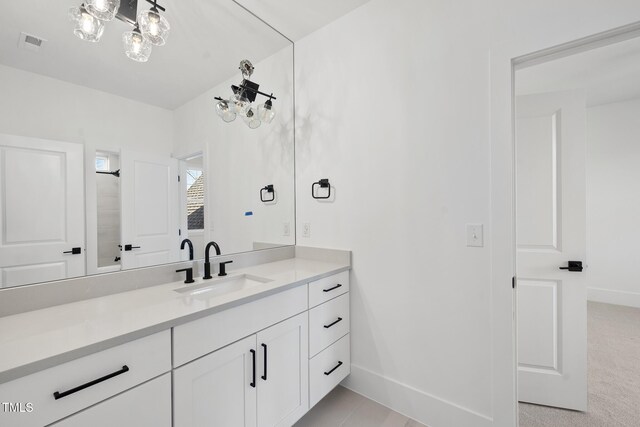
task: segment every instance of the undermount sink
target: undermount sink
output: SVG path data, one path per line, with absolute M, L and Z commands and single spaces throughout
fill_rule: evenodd
M 202 295 L 208 298 L 250 288 L 267 283 L 273 280 L 248 274 L 241 274 L 239 275 L 213 279 L 194 285 L 183 287 L 173 290 L 178 293 L 193 296 Z

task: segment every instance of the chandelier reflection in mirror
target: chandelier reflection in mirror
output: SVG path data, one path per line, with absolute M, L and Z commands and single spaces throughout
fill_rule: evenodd
M 129 58 L 138 62 L 146 62 L 150 57 L 153 45 L 161 46 L 166 43 L 170 27 L 165 17 L 160 15 L 160 10 L 166 12 L 165 8 L 157 4 L 157 0 L 145 0 L 152 5 L 151 9 L 137 12 L 138 0 L 91 0 L 87 0 L 78 7 L 74 7 L 69 10 L 69 16 L 74 24 L 74 34 L 82 40 L 93 42 L 99 42 L 105 29 L 105 23 L 116 18 L 133 26 L 133 30 L 125 32 L 122 37 L 125 53 Z
M 243 74 L 243 79 L 239 86 L 233 85 L 231 87 L 233 93 L 227 100 L 217 96 L 216 112 L 224 122 L 233 122 L 239 114 L 247 126 L 252 129 L 258 128 L 263 122 L 268 124 L 272 122 L 275 116 L 275 111 L 272 101 L 276 99 L 272 94 L 267 94 L 258 90 L 260 85 L 249 80 L 255 68 L 249 60 L 242 60 L 239 68 Z M 253 104 L 258 94 L 268 98 L 264 103 L 257 106 Z

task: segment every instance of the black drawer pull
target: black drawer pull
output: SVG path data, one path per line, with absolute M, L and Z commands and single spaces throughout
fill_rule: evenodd
M 121 369 L 117 371 L 102 377 L 79 386 L 69 390 L 62 392 L 57 391 L 53 393 L 55 400 L 62 398 L 82 390 L 97 384 L 112 378 L 127 372 L 129 371 L 128 365 L 124 365 Z
M 324 372 L 324 374 L 328 376 L 329 375 L 335 371 L 337 369 L 344 363 L 340 361 L 338 361 L 338 363 L 334 368 L 327 372 Z
M 264 375 L 261 376 L 261 377 L 265 382 L 267 379 L 267 345 L 265 344 L 261 344 L 264 350 Z
M 342 284 L 337 284 L 337 285 L 331 288 L 327 289 L 323 289 L 323 292 L 329 292 L 339 288 L 342 287 Z
M 324 328 L 328 328 L 327 329 L 333 326 L 343 320 L 341 317 L 338 317 L 338 319 L 328 325 L 324 325 Z
M 252 377 L 252 381 L 249 385 L 254 388 L 256 387 L 256 351 L 252 349 L 250 351 L 252 355 L 252 373 L 253 371 Z

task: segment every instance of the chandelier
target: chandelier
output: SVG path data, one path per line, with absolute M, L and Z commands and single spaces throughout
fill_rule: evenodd
M 121 0 L 87 0 L 78 7 L 74 7 L 69 10 L 69 16 L 74 25 L 74 34 L 80 39 L 91 42 L 99 42 L 104 32 L 105 23 L 116 18 L 133 26 L 133 30 L 125 32 L 122 37 L 125 53 L 130 59 L 140 62 L 145 62 L 149 59 L 153 45 L 160 46 L 165 44 L 170 30 L 170 26 L 166 18 L 160 15 L 160 10 L 166 12 L 165 8 L 157 4 L 157 0 L 145 0 L 152 5 L 151 10 L 144 10 L 137 14 L 137 6 L 138 0 L 123 0 L 121 5 Z
M 272 100 L 277 99 L 271 94 L 267 94 L 258 90 L 260 85 L 249 80 L 254 71 L 254 67 L 249 60 L 242 60 L 239 68 L 243 76 L 243 80 L 238 86 L 234 85 L 231 86 L 233 93 L 227 100 L 220 97 L 214 97 L 217 101 L 216 108 L 216 113 L 221 117 L 224 122 L 233 122 L 239 114 L 247 126 L 252 129 L 256 129 L 264 122 L 268 124 L 272 122 L 275 116 L 275 112 Z M 253 104 L 258 94 L 268 98 L 264 103 L 257 106 Z

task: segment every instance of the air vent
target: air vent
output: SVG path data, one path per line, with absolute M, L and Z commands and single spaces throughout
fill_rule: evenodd
M 36 52 L 40 50 L 46 40 L 42 38 L 22 32 L 20 35 L 18 46 L 24 49 Z

